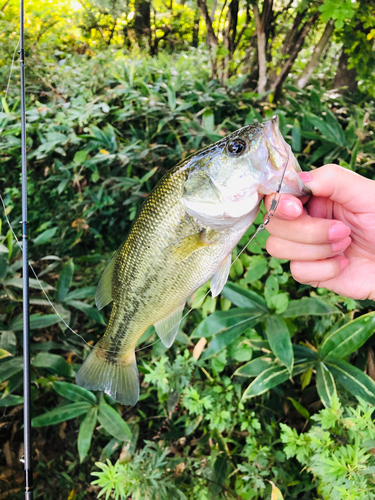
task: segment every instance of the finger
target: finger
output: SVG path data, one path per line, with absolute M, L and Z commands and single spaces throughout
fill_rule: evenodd
M 314 196 L 328 198 L 344 206 L 348 209 L 356 212 L 363 206 L 370 205 L 372 208 L 375 195 L 375 182 L 337 165 L 329 164 L 309 172 L 302 172 L 299 174 L 306 186 L 310 188 Z
M 304 284 L 309 284 L 313 286 L 323 286 L 323 283 L 329 280 L 336 278 L 347 266 L 349 262 L 344 256 L 340 255 L 333 258 L 312 262 L 292 261 L 290 267 L 293 278 L 297 281 Z
M 281 219 L 286 220 L 293 220 L 301 215 L 303 211 L 303 202 L 307 201 L 309 197 L 307 196 L 301 199 L 300 199 L 288 194 L 284 194 L 280 196 L 280 197 L 274 216 Z M 272 194 L 268 195 L 264 198 L 264 203 L 267 211 L 269 211 L 271 207 L 272 202 L 275 196 L 276 195 Z
M 314 245 L 302 243 L 298 243 L 272 236 L 267 239 L 266 246 L 267 252 L 275 258 L 302 261 L 315 261 L 329 258 L 347 249 L 351 242 L 351 238 L 348 237 L 332 244 L 328 244 Z
M 335 203 L 329 198 L 318 197 L 312 196 L 306 205 L 307 210 L 310 216 L 317 218 L 331 219 L 335 218 L 334 207 Z
M 308 213 L 304 213 L 293 221 L 283 220 L 276 218 L 272 218 L 266 228 L 270 233 L 273 236 L 294 242 L 310 244 L 321 244 L 344 239 L 350 235 L 351 229 L 341 221 L 336 221 L 311 217 Z

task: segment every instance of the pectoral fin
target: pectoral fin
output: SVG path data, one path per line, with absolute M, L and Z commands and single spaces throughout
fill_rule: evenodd
M 228 279 L 231 263 L 231 254 L 229 254 L 223 261 L 217 271 L 214 275 L 211 280 L 211 284 L 210 285 L 213 298 L 220 294 L 220 293 Z
M 112 282 L 113 274 L 117 252 L 112 256 L 110 261 L 107 265 L 103 273 L 98 285 L 95 296 L 95 302 L 98 309 L 100 310 L 112 301 Z
M 167 247 L 166 249 L 175 260 L 179 262 L 183 261 L 196 251 L 205 247 L 209 244 L 205 240 L 204 234 L 202 237 L 202 233 L 197 233 L 187 236 Z
M 167 317 L 159 321 L 154 324 L 155 329 L 160 339 L 166 347 L 170 347 L 173 343 L 176 336 L 178 332 L 182 316 L 182 314 L 185 304 L 183 305 Z

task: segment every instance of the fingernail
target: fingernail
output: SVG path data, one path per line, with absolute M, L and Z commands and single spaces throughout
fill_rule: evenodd
M 308 182 L 312 180 L 312 176 L 311 176 L 310 172 L 300 172 L 299 175 L 302 181 L 304 182 Z
M 297 217 L 302 214 L 302 209 L 300 205 L 297 203 L 291 200 L 281 200 L 280 202 L 279 209 L 280 213 L 285 216 L 292 217 Z
M 337 222 L 329 228 L 329 240 L 332 241 L 341 239 L 345 238 L 349 236 L 351 232 L 350 228 L 344 224 L 340 222 Z
M 333 253 L 341 252 L 347 248 L 351 242 L 351 238 L 348 237 L 338 242 L 332 244 L 332 249 Z
M 341 271 L 345 269 L 349 263 L 349 261 L 346 257 L 340 256 L 339 259 L 340 267 Z

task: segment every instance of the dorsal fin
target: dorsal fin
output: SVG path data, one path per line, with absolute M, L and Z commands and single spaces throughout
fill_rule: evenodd
M 210 286 L 213 298 L 219 295 L 224 286 L 227 281 L 230 269 L 231 263 L 231 252 L 222 262 L 219 268 L 213 276 L 211 280 Z
M 173 343 L 176 336 L 178 332 L 180 323 L 181 322 L 182 314 L 185 304 L 184 304 L 167 317 L 159 321 L 154 324 L 155 329 L 160 339 L 165 346 L 169 348 Z
M 113 274 L 117 252 L 116 251 L 107 265 L 102 275 L 97 288 L 95 296 L 95 302 L 98 310 L 100 310 L 112 301 L 112 282 Z

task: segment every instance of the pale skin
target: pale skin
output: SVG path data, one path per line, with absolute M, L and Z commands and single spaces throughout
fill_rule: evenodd
M 282 195 L 274 217 L 267 226 L 270 236 L 267 241 L 267 250 L 273 257 L 290 260 L 291 274 L 296 281 L 316 287 L 324 287 L 344 296 L 358 300 L 367 299 L 375 300 L 375 182 L 336 165 L 330 164 L 309 172 L 304 172 L 299 175 L 312 192 L 311 196 L 299 199 L 291 195 Z M 269 210 L 273 195 L 265 197 L 265 207 Z

